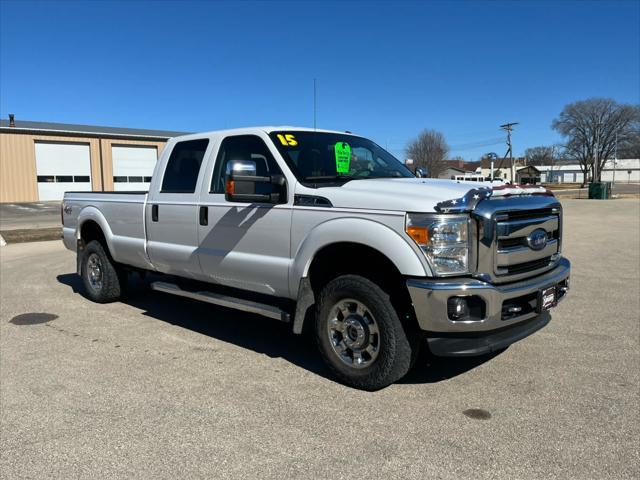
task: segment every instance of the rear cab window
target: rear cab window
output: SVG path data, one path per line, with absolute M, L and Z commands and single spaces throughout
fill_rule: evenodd
M 175 144 L 167 162 L 164 172 L 160 193 L 195 193 L 198 177 L 204 156 L 209 143 L 209 139 L 196 139 L 192 140 L 181 141 Z

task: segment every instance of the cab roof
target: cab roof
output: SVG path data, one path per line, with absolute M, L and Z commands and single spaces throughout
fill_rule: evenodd
M 185 139 L 221 136 L 255 134 L 259 132 L 263 132 L 269 134 L 275 131 L 300 131 L 311 132 L 330 133 L 348 135 L 354 135 L 350 132 L 338 131 L 322 129 L 316 129 L 312 128 L 284 125 L 282 126 L 262 126 L 238 128 L 203 132 L 186 135 L 174 138 L 175 141 L 180 141 Z

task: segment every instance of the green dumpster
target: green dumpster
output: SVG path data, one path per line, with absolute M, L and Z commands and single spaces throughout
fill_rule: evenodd
M 608 199 L 610 196 L 610 186 L 609 182 L 594 182 L 589 185 L 589 199 Z

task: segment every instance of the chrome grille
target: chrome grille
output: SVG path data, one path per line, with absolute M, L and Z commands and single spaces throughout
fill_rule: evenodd
M 474 213 L 479 222 L 477 276 L 497 283 L 511 281 L 541 273 L 553 267 L 560 258 L 562 213 L 561 207 L 556 198 L 548 196 L 529 196 L 486 200 L 480 203 Z M 538 237 L 540 248 L 535 248 L 532 237 Z M 537 230 L 543 230 L 545 235 Z

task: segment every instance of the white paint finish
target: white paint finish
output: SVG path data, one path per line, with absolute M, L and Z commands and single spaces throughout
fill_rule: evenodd
M 79 143 L 57 143 L 35 142 L 36 166 L 36 176 L 89 176 L 89 182 L 38 182 L 39 201 L 62 200 L 65 191 L 92 191 L 91 176 L 91 164 L 89 144 Z
M 157 162 L 157 148 L 153 147 L 114 146 L 112 148 L 113 176 L 124 176 L 129 177 L 133 176 L 146 177 L 151 177 Z M 145 182 L 114 182 L 114 191 L 135 191 L 139 190 L 144 191 L 148 191 L 149 187 L 149 183 Z

